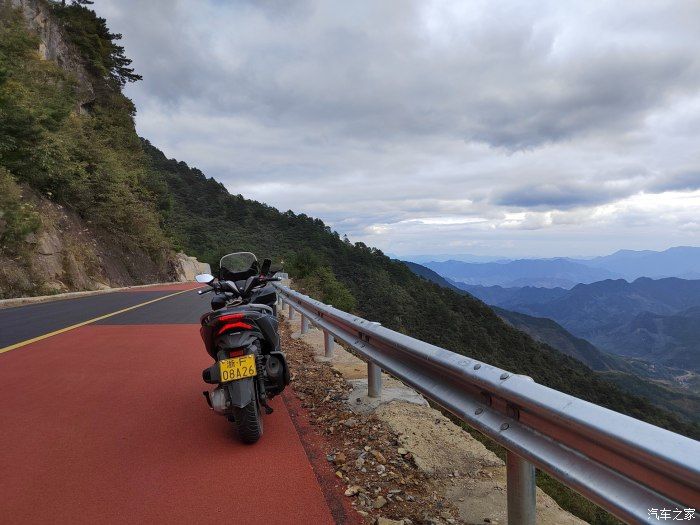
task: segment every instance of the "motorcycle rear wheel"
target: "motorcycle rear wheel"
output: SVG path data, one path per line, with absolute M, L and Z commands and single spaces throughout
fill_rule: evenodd
M 234 408 L 234 414 L 235 424 L 238 430 L 239 435 L 242 441 L 247 444 L 254 444 L 259 440 L 263 433 L 263 427 L 262 416 L 257 399 L 253 399 L 249 404 L 242 408 Z

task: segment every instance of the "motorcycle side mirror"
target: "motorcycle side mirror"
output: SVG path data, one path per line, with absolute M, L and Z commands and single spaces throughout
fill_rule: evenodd
M 261 275 L 266 275 L 269 273 L 271 264 L 271 260 L 269 259 L 264 259 L 260 272 Z
M 207 284 L 212 282 L 215 278 L 210 274 L 198 274 L 195 278 L 197 282 Z

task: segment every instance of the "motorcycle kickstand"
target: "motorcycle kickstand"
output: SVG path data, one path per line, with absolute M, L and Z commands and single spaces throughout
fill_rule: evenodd
M 275 410 L 271 407 L 269 405 L 266 400 L 262 399 L 261 398 L 260 402 L 264 409 L 266 414 L 269 415 L 273 413 L 274 411 Z

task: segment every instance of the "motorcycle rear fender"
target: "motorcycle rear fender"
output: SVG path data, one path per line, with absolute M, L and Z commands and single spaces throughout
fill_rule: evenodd
M 217 360 L 225 359 L 229 357 L 227 351 L 236 348 L 247 348 L 260 339 L 262 334 L 257 331 L 245 331 L 243 332 L 238 332 L 226 333 L 219 337 L 216 344 L 217 348 Z M 246 355 L 251 352 L 245 351 Z
M 231 406 L 236 407 L 243 408 L 255 399 L 254 384 L 255 378 L 247 378 L 225 383 L 231 403 Z
M 280 351 L 270 352 L 270 356 L 275 356 L 279 358 L 283 365 L 283 378 L 285 386 L 289 385 L 290 381 L 290 375 L 289 368 L 287 363 L 285 354 Z

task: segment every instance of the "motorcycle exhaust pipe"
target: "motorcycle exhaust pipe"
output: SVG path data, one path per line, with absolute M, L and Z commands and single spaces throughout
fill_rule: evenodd
M 222 386 L 219 386 L 211 391 L 207 391 L 203 392 L 209 406 L 213 411 L 221 415 L 227 415 L 230 411 L 231 402 L 227 398 L 225 390 Z

